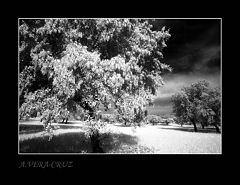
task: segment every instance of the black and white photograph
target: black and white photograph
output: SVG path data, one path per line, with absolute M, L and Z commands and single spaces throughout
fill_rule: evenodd
M 63 155 L 76 155 L 155 154 L 222 154 L 222 92 L 222 18 L 216 18 L 18 18 L 18 91 L 18 155 L 42 155 L 46 154 Z

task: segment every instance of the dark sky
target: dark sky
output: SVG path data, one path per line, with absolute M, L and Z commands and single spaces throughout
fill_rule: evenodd
M 167 30 L 169 27 L 170 29 L 171 38 L 167 42 L 167 48 L 164 49 L 164 62 L 171 65 L 174 69 L 173 73 L 182 72 L 197 72 L 208 73 L 214 70 L 219 70 L 220 66 L 220 19 L 167 19 L 165 20 L 159 20 L 159 24 L 166 26 Z
M 162 53 L 164 57 L 163 62 L 168 64 L 173 68 L 173 72 L 163 76 L 166 83 L 164 86 L 159 89 L 158 98 L 168 98 L 174 93 L 180 90 L 184 86 L 188 86 L 192 83 L 201 80 L 205 80 L 209 81 L 212 86 L 220 86 L 220 65 L 221 50 L 220 46 L 221 32 L 221 19 L 164 19 L 166 20 L 159 19 L 157 23 L 159 27 L 166 26 L 166 29 L 170 29 L 171 38 L 166 42 L 167 46 Z

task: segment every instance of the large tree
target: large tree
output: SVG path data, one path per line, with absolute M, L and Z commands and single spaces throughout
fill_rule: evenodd
M 21 19 L 19 22 L 19 50 L 20 62 L 19 66 L 20 108 L 20 113 L 21 117 L 27 116 L 28 117 L 39 114 L 46 125 L 62 117 L 79 106 L 86 110 L 92 118 L 102 103 L 108 110 L 112 104 L 122 117 L 131 117 L 134 111 L 139 110 L 152 101 L 152 97 L 163 83 L 161 76 L 164 70 L 172 70 L 169 66 L 161 62 L 163 56 L 162 52 L 164 47 L 167 47 L 165 43 L 170 36 L 169 31 L 164 27 L 158 30 L 152 30 L 152 26 L 148 20 L 130 19 L 43 19 L 38 20 L 34 19 Z

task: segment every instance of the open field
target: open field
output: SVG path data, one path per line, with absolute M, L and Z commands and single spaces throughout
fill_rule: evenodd
M 173 124 L 167 125 L 145 125 L 141 127 L 123 126 L 120 124 L 117 123 L 113 124 L 107 124 L 106 128 L 102 135 L 102 146 L 104 153 L 146 153 L 167 154 L 202 153 L 221 154 L 221 134 L 217 134 L 213 128 L 209 128 L 204 130 L 200 129 L 198 133 L 193 132 L 193 128 L 190 126 L 181 126 Z M 43 128 L 40 122 L 36 120 L 31 120 L 33 121 L 20 122 L 19 131 L 20 153 L 57 153 L 55 152 L 64 153 L 91 153 L 92 151 L 91 145 L 89 140 L 84 134 L 86 127 L 82 121 L 73 121 L 68 124 L 56 124 L 59 128 L 54 131 L 54 135 L 51 141 L 48 141 L 48 136 L 44 135 Z

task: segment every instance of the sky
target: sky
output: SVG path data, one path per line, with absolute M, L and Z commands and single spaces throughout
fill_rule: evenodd
M 169 99 L 171 95 L 180 90 L 184 86 L 188 86 L 192 83 L 204 79 L 209 81 L 211 85 L 215 87 L 220 85 L 221 56 L 221 20 L 219 19 L 167 19 L 163 20 L 158 20 L 157 24 L 161 26 L 165 26 L 167 30 L 170 29 L 171 38 L 166 42 L 167 46 L 163 51 L 164 58 L 162 62 L 170 65 L 173 69 L 173 71 L 164 75 L 163 78 L 165 82 L 165 85 L 159 89 L 157 96 L 157 100 L 164 99 Z

